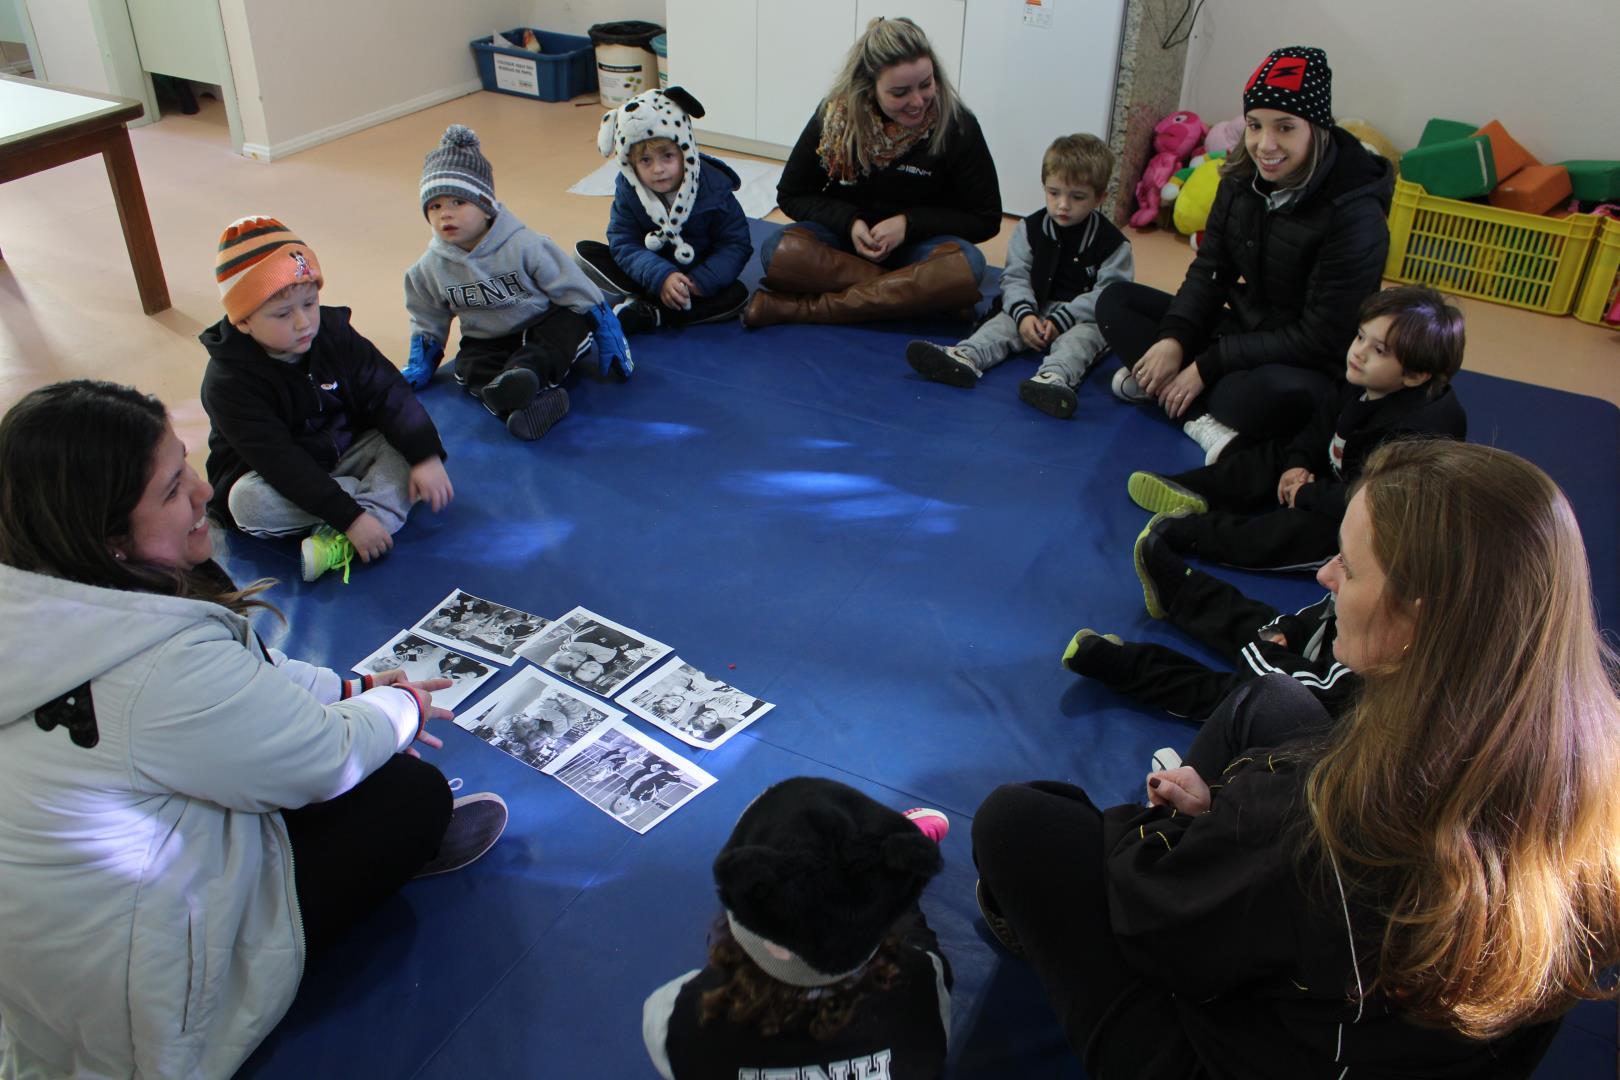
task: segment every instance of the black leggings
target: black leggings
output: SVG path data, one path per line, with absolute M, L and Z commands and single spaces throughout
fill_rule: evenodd
M 281 811 L 293 850 L 296 893 L 305 933 L 306 957 L 313 957 L 330 946 L 348 927 L 403 885 L 436 854 L 451 816 L 452 799 L 447 780 L 435 766 L 404 754 L 397 754 L 346 793 L 327 801 Z
M 1309 422 L 1319 397 L 1333 389 L 1333 380 L 1321 371 L 1284 364 L 1269 364 L 1224 375 L 1192 404 L 1180 420 L 1189 420 L 1207 412 L 1249 439 L 1288 438 Z M 1174 298 L 1171 294 L 1134 282 L 1124 282 L 1111 285 L 1100 294 L 1096 306 L 1096 319 L 1110 348 L 1130 367 L 1159 339 L 1159 327 Z M 1225 309 L 1211 339 L 1239 330 L 1230 309 Z
M 1026 951 L 1071 1046 L 1093 1079 L 1202 1076 L 1206 1074 L 1176 1017 L 1173 973 L 1141 973 L 1128 965 L 1111 930 L 1101 813 L 1080 788 L 1053 780 L 1000 786 L 975 812 L 972 849 L 984 888 Z M 1255 746 L 1272 746 L 1301 735 L 1320 732 L 1333 723 L 1310 692 L 1287 676 L 1268 676 L 1241 687 L 1225 700 L 1197 735 L 1186 760 L 1207 780 L 1215 780 L 1238 753 Z

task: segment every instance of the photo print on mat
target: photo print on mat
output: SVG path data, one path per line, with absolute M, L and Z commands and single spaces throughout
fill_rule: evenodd
M 602 723 L 564 755 L 551 762 L 541 771 L 558 779 L 597 808 L 642 835 L 716 780 L 713 776 L 617 719 Z
M 581 688 L 609 698 L 621 687 L 672 651 L 670 647 L 581 607 L 577 607 L 554 622 L 520 651 L 520 655 Z
M 570 749 L 603 721 L 623 719 L 624 714 L 533 668 L 525 668 L 467 715 L 456 718 L 455 723 L 503 752 L 539 770 Z

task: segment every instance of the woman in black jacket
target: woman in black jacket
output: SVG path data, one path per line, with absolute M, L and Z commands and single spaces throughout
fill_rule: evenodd
M 742 317 L 749 328 L 785 322 L 849 323 L 962 309 L 977 303 L 986 261 L 974 245 L 995 236 L 1000 226 L 1001 203 L 995 166 L 976 118 L 959 102 L 923 31 L 908 18 L 875 18 L 850 51 L 841 74 L 796 143 L 779 182 L 778 204 L 797 223 L 763 242 L 760 254 L 767 290 L 757 292 Z
M 1244 92 L 1246 135 L 1225 166 L 1201 245 L 1176 296 L 1135 283 L 1113 285 L 1098 298 L 1097 317 L 1106 339 L 1126 364 L 1113 381 L 1115 394 L 1127 401 L 1155 401 L 1204 448 L 1210 465 L 1237 434 L 1261 439 L 1288 437 L 1310 418 L 1316 399 L 1330 389 L 1356 327 L 1356 312 L 1362 299 L 1378 289 L 1388 249 L 1387 211 L 1393 190 L 1393 168 L 1331 122 L 1331 72 L 1320 48 L 1288 47 L 1273 51 L 1254 72 Z
M 1322 572 L 1337 608 L 1334 657 L 1363 676 L 1362 691 L 1342 718 L 1332 721 L 1302 683 L 1274 674 L 1239 687 L 1197 734 L 1185 764 L 1148 774 L 1148 805 L 1098 810 L 1076 786 L 1053 782 L 1008 785 L 994 791 L 974 816 L 973 841 L 985 921 L 1005 946 L 1026 953 L 1090 1077 L 1529 1077 L 1564 1012 L 1581 999 L 1614 996 L 1602 973 L 1620 957 L 1620 787 L 1620 705 L 1612 679 L 1614 659 L 1596 625 L 1587 556 L 1569 502 L 1541 469 L 1499 449 L 1447 441 L 1390 442 L 1373 453 L 1344 520 L 1341 555 Z

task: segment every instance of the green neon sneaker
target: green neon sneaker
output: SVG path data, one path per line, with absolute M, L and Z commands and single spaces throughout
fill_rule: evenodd
M 302 541 L 300 549 L 302 577 L 305 582 L 313 582 L 328 570 L 342 568 L 344 584 L 348 584 L 350 563 L 356 557 L 355 549 L 347 536 L 328 525 L 323 525 L 316 528 Z
M 1127 487 L 1129 496 L 1138 506 L 1154 514 L 1207 513 L 1209 508 L 1207 499 L 1180 484 L 1158 474 L 1138 471 L 1132 473 L 1128 479 Z

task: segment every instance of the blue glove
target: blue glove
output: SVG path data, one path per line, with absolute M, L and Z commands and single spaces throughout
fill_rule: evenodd
M 602 376 L 609 375 L 615 362 L 619 364 L 623 377 L 628 378 L 634 369 L 631 352 L 619 322 L 612 309 L 605 302 L 595 305 L 590 311 L 596 323 L 596 342 Z
M 412 388 L 419 391 L 426 388 L 444 355 L 444 347 L 442 343 L 426 334 L 417 334 L 411 338 L 408 362 L 402 373 L 405 380 Z

